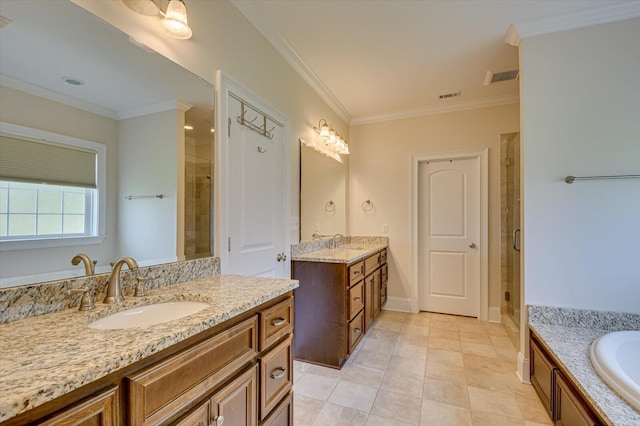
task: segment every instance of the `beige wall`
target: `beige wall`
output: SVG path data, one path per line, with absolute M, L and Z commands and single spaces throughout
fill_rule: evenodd
M 108 267 L 108 263 L 115 260 L 117 248 L 117 173 L 118 141 L 117 137 L 118 122 L 108 118 L 0 85 L 0 121 L 44 131 L 105 144 L 107 148 L 107 157 L 106 236 L 102 244 L 42 249 L 4 251 L 0 257 L 0 278 L 34 276 L 59 272 L 64 276 L 70 276 L 77 271 L 79 275 L 85 273 L 82 267 L 73 267 L 69 261 L 79 252 L 85 253 L 98 262 L 98 266 Z M 22 282 L 33 282 L 26 278 Z
M 500 307 L 500 181 L 499 157 L 500 156 L 500 134 L 519 131 L 519 105 L 508 105 L 354 126 L 351 127 L 349 186 L 349 231 L 351 235 L 384 235 L 390 238 L 389 277 L 389 297 L 404 299 L 411 298 L 411 260 L 411 156 L 417 154 L 431 154 L 489 148 L 489 306 Z M 367 199 L 371 199 L 375 207 L 374 211 L 365 214 L 360 205 Z M 382 234 L 384 224 L 388 224 L 389 234 Z
M 189 22 L 194 34 L 192 39 L 184 41 L 172 39 L 160 31 L 157 19 L 135 14 L 118 1 L 72 0 L 74 2 L 211 83 L 215 83 L 215 71 L 219 69 L 276 108 L 290 119 L 291 127 L 290 151 L 291 155 L 291 216 L 298 217 L 299 203 L 299 145 L 298 138 L 309 139 L 316 137 L 312 128 L 321 117 L 334 124 L 337 131 L 349 140 L 349 128 L 308 85 L 231 3 L 225 0 L 217 1 L 195 1 L 187 2 Z
M 564 176 L 640 174 L 640 58 L 638 47 L 640 36 L 640 18 L 524 39 L 521 45 L 522 75 L 524 207 L 524 268 L 525 304 L 533 304 L 640 313 L 640 249 L 640 180 L 580 181 L 570 185 L 564 182 Z

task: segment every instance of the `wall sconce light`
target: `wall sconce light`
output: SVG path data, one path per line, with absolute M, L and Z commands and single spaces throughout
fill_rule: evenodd
M 162 30 L 172 37 L 178 39 L 189 39 L 192 35 L 192 31 L 188 24 L 186 6 L 183 0 L 169 0 L 166 13 L 162 12 L 156 0 L 122 0 L 125 5 L 137 13 L 147 16 L 161 16 L 163 17 L 160 23 Z
M 337 154 L 348 155 L 349 153 L 348 142 L 338 134 L 332 126 L 325 119 L 321 119 L 318 124 L 314 129 L 324 143 L 323 145 L 324 154 L 330 156 Z M 333 155 L 329 155 L 328 153 L 333 154 Z

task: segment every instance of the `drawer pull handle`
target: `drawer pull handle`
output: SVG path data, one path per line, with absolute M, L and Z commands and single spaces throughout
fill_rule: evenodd
M 224 422 L 224 416 L 220 415 L 215 415 L 217 416 L 213 417 L 212 421 L 210 426 L 222 426 Z
M 362 299 L 361 298 L 356 296 L 356 297 L 353 298 L 354 301 L 358 302 Z
M 359 334 L 361 332 L 361 328 L 355 328 L 354 331 L 354 333 Z
M 271 372 L 271 378 L 274 379 L 279 379 L 285 376 L 286 369 L 282 367 L 275 369 Z
M 354 275 L 360 275 L 362 272 L 358 270 L 356 270 L 355 272 L 354 270 Z
M 281 317 L 280 318 L 276 318 L 272 320 L 271 324 L 276 327 L 285 324 L 286 320 L 285 318 Z

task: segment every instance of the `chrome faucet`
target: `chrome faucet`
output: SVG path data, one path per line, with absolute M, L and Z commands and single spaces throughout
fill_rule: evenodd
M 332 237 L 331 242 L 330 248 L 335 249 L 337 248 L 338 241 L 343 242 L 341 241 L 345 238 L 344 235 L 337 233 L 339 234 L 336 234 Z
M 94 275 L 95 273 L 95 266 L 97 263 L 97 261 L 91 261 L 89 257 L 85 254 L 79 252 L 71 261 L 72 265 L 78 265 L 82 261 L 85 267 L 85 272 L 87 276 Z
M 108 283 L 106 296 L 103 302 L 106 304 L 114 304 L 121 303 L 124 299 L 120 282 L 120 274 L 122 266 L 126 263 L 131 271 L 134 271 L 138 269 L 138 264 L 132 257 L 124 257 L 116 262 L 113 267 Z

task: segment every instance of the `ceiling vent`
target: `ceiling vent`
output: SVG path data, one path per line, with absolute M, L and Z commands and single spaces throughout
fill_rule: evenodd
M 461 96 L 461 91 L 457 91 L 459 92 L 455 92 L 443 94 L 439 95 L 439 99 L 447 99 Z
M 484 84 L 486 86 L 496 83 L 506 81 L 510 81 L 515 80 L 519 78 L 519 69 L 516 67 L 512 67 L 499 71 L 493 72 L 488 70 L 485 77 Z

